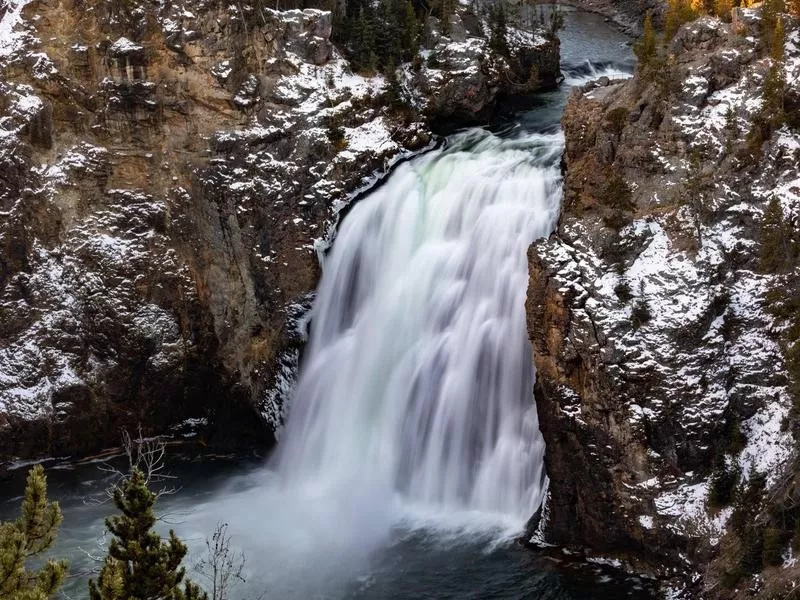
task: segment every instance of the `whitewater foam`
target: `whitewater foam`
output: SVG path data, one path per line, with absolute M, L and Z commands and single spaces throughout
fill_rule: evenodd
M 633 76 L 632 69 L 610 62 L 606 63 L 593 63 L 588 60 L 580 66 L 565 69 L 565 77 L 564 84 L 573 87 L 579 87 L 596 80 L 602 77 L 606 77 L 610 80 L 630 79 Z

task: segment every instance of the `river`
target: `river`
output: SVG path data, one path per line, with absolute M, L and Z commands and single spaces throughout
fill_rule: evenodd
M 326 263 L 312 314 L 314 325 L 288 421 L 277 451 L 266 466 L 262 460 L 180 454 L 169 458 L 178 491 L 159 500 L 163 527 L 173 527 L 191 548 L 190 566 L 217 523 L 229 522 L 234 545 L 247 555 L 246 582 L 237 587 L 234 598 L 325 599 L 509 598 L 575 599 L 652 597 L 649 583 L 595 563 L 572 559 L 557 549 L 534 553 L 514 542 L 547 492 L 543 461 L 545 449 L 532 400 L 533 373 L 524 307 L 527 282 L 527 248 L 534 239 L 550 234 L 557 220 L 560 201 L 561 116 L 570 88 L 596 76 L 630 74 L 633 63 L 628 40 L 596 15 L 567 9 L 562 39 L 562 65 L 567 79 L 558 90 L 536 96 L 524 111 L 506 112 L 491 126 L 452 133 L 440 148 L 400 165 L 382 185 L 359 201 L 343 220 Z M 61 502 L 65 518 L 54 554 L 69 557 L 73 576 L 63 590 L 66 598 L 85 598 L 86 578 L 105 545 L 102 519 L 113 507 L 99 502 L 109 481 L 95 463 L 57 464 L 49 472 L 51 495 Z M 20 469 L 6 486 L 0 517 L 9 518 L 17 504 L 25 473 Z

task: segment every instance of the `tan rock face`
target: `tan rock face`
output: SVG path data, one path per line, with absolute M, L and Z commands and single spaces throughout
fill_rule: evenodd
M 0 251 L 0 348 L 0 456 L 85 452 L 117 443 L 119 427 L 143 426 L 146 433 L 161 433 L 190 416 L 210 424 L 205 432 L 219 443 L 268 444 L 281 417 L 280 399 L 272 392 L 281 370 L 297 359 L 300 337 L 292 323 L 295 308 L 315 287 L 320 268 L 312 239 L 325 237 L 336 203 L 405 148 L 391 138 L 391 117 L 380 112 L 380 82 L 352 75 L 330 43 L 331 15 L 321 11 L 259 12 L 219 2 L 200 2 L 192 13 L 165 3 L 35 0 L 22 9 L 15 50 L 0 55 L 0 94 L 4 133 L 0 150 Z M 344 128 L 344 142 L 334 145 L 327 134 L 331 116 Z M 413 143 L 426 144 L 426 133 L 422 128 Z
M 626 419 L 621 419 L 615 414 L 620 408 L 615 392 L 616 383 L 604 374 L 601 344 L 592 328 L 574 320 L 572 312 L 576 298 L 563 290 L 534 248 L 529 253 L 530 278 L 527 307 L 530 338 L 533 344 L 537 379 L 535 392 L 541 428 L 547 441 L 546 464 L 551 480 L 547 528 L 552 540 L 560 543 L 591 547 L 600 551 L 626 551 L 624 555 L 638 563 L 637 553 L 642 551 L 641 540 L 634 527 L 629 529 L 627 512 L 637 507 L 642 498 L 633 498 L 631 488 L 647 472 L 646 445 L 632 433 Z
M 387 108 L 383 78 L 356 75 L 330 42 L 331 14 L 316 10 L 278 12 L 253 8 L 260 3 L 202 0 L 185 9 L 183 3 L 134 0 L 20 0 L 10 10 L 15 25 L 0 50 L 0 348 L 0 457 L 86 453 L 118 442 L 118 428 L 143 426 L 145 433 L 185 432 L 184 420 L 218 445 L 269 445 L 283 417 L 283 398 L 291 387 L 303 341 L 296 319 L 309 305 L 319 274 L 319 254 L 350 194 L 402 155 L 428 145 L 432 134 L 412 111 Z M 519 55 L 550 65 L 539 73 L 554 78 L 558 65 L 558 41 L 553 40 Z M 493 104 L 498 89 L 491 89 L 480 106 Z M 486 58 L 467 55 L 462 60 L 476 64 Z M 452 102 L 478 106 L 466 96 Z

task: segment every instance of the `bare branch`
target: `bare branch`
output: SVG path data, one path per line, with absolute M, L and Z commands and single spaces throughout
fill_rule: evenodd
M 229 600 L 231 589 L 240 583 L 247 582 L 244 573 L 246 558 L 243 552 L 232 549 L 230 544 L 231 538 L 227 533 L 228 523 L 218 523 L 211 538 L 206 538 L 206 555 L 195 564 L 193 568 L 200 576 L 206 580 L 210 588 L 210 600 Z
M 127 458 L 128 466 L 127 473 L 121 470 L 109 461 L 104 462 L 99 468 L 110 475 L 114 481 L 107 490 L 107 498 L 113 498 L 114 492 L 129 476 L 134 467 L 139 468 L 143 473 L 148 487 L 159 497 L 176 493 L 177 489 L 167 483 L 176 478 L 166 472 L 166 445 L 164 441 L 158 438 L 145 438 L 139 425 L 137 435 L 134 439 L 127 430 L 122 429 L 122 447 L 123 453 Z

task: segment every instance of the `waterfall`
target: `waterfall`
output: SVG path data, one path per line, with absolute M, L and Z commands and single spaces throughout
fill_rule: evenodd
M 562 135 L 522 133 L 502 138 L 484 130 L 472 130 L 450 137 L 447 146 L 399 166 L 385 184 L 354 206 L 344 219 L 325 264 L 312 315 L 312 331 L 289 416 L 276 458 L 277 472 L 286 485 L 312 487 L 326 500 L 339 498 L 361 510 L 397 500 L 450 510 L 476 511 L 513 519 L 520 527 L 540 505 L 547 487 L 543 464 L 544 447 L 532 395 L 533 371 L 524 307 L 528 278 L 527 250 L 534 239 L 550 234 L 556 222 L 560 203 Z

